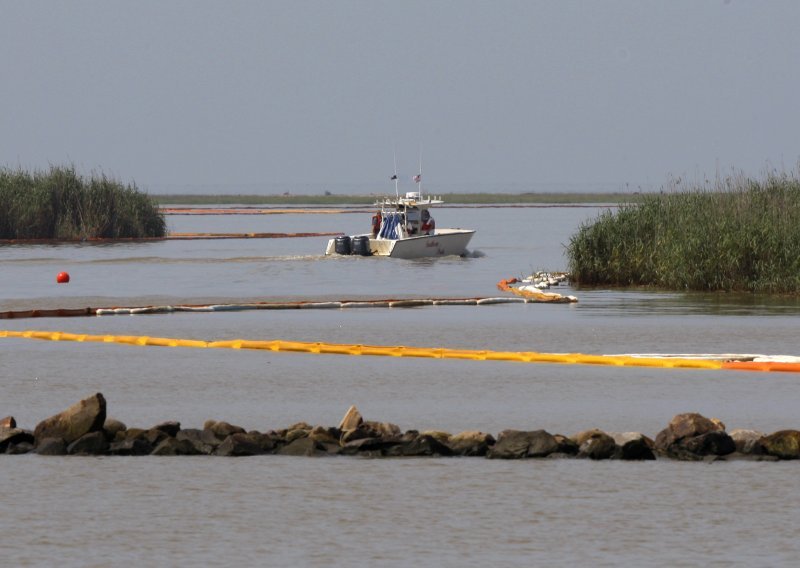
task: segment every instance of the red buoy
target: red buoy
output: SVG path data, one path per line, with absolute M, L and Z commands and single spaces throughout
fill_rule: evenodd
M 70 277 L 68 273 L 66 272 L 59 272 L 56 278 L 57 283 L 67 283 L 70 281 Z

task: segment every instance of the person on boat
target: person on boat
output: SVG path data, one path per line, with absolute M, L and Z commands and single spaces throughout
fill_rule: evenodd
M 423 209 L 421 216 L 422 221 L 421 228 L 421 234 L 430 235 L 434 233 L 435 227 L 435 222 L 433 218 L 427 209 Z
M 380 210 L 373 215 L 372 220 L 372 234 L 373 238 L 377 236 L 380 230 L 382 220 L 382 216 Z

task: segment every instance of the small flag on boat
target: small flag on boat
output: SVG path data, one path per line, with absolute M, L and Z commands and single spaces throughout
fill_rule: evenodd
M 390 180 L 397 180 L 398 178 L 399 177 L 395 174 L 390 177 Z
M 421 181 L 421 176 L 420 174 L 413 176 L 413 181 L 416 183 L 420 183 Z

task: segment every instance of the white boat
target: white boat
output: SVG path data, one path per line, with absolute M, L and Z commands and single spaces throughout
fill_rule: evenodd
M 328 240 L 325 255 L 337 254 L 374 255 L 408 259 L 454 255 L 464 255 L 475 230 L 456 228 L 447 228 L 437 229 L 429 208 L 444 203 L 440 198 L 423 197 L 420 191 L 406 193 L 404 197 L 386 198 L 375 205 L 381 209 L 373 216 L 372 232 L 358 235 L 344 236 Z M 419 183 L 420 176 L 415 176 L 414 180 Z

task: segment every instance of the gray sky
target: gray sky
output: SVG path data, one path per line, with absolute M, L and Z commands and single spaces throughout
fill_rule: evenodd
M 467 182 L 493 187 L 497 183 L 601 182 L 662 183 L 670 174 L 691 176 L 734 168 L 756 175 L 767 166 L 794 168 L 800 155 L 800 2 L 735 0 L 647 2 L 425 1 L 202 2 L 0 1 L 0 165 L 34 167 L 71 162 L 83 170 L 99 169 L 152 190 L 165 185 L 307 183 L 383 183 L 393 170 L 392 153 L 396 146 L 401 175 L 416 173 L 420 143 L 428 185 Z

